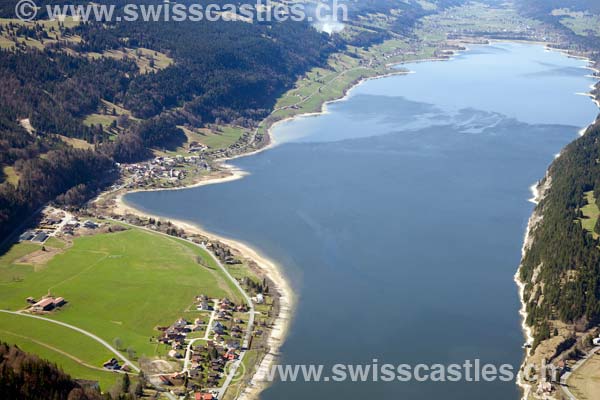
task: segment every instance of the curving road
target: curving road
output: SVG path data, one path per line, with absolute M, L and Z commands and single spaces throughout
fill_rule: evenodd
M 78 332 L 82 334 L 91 338 L 102 345 L 114 354 L 133 370 L 139 373 L 140 369 L 132 362 L 121 354 L 119 351 L 104 340 L 96 335 L 92 333 L 70 324 L 55 320 L 36 315 L 26 314 L 22 312 L 18 312 L 5 310 L 0 310 L 0 312 L 30 318 L 41 320 L 59 325 Z

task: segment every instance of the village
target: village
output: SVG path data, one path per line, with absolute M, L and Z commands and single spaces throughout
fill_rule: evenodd
M 195 313 L 195 318 L 178 318 L 173 324 L 156 328 L 160 333 L 154 340 L 168 348 L 168 359 L 181 361 L 182 368 L 180 372 L 158 375 L 155 384 L 172 388 L 171 392 L 177 395 L 186 393 L 190 390 L 194 391 L 197 399 L 208 400 L 220 398 L 225 391 L 227 375 L 233 373 L 233 365 L 239 362 L 243 353 L 252 347 L 253 338 L 263 335 L 261 328 L 254 330 L 251 315 L 253 311 L 245 304 L 236 304 L 227 298 L 219 299 L 211 299 L 202 293 L 195 298 L 193 305 L 189 311 Z M 265 294 L 258 293 L 251 300 L 257 305 L 265 305 Z
M 157 181 L 162 181 L 174 184 L 189 175 L 191 169 L 203 171 L 209 171 L 210 167 L 203 157 L 196 155 L 187 156 L 177 155 L 172 157 L 164 156 L 160 156 L 156 157 L 150 161 L 141 163 L 118 165 L 124 175 L 130 178 L 129 183 L 124 187 L 131 188 L 142 186 L 148 186 L 157 183 Z M 190 151 L 203 151 L 205 147 L 200 145 L 190 147 Z
M 161 388 L 175 395 L 184 395 L 192 393 L 199 399 L 209 400 L 222 398 L 246 352 L 261 352 L 264 345 L 265 330 L 269 327 L 273 310 L 273 300 L 268 292 L 268 283 L 259 281 L 247 273 L 245 265 L 227 248 L 217 243 L 207 243 L 174 230 L 171 224 L 151 219 L 143 220 L 128 216 L 113 220 L 59 208 L 55 206 L 48 206 L 42 211 L 36 224 L 17 238 L 20 244 L 34 243 L 38 249 L 20 261 L 27 263 L 44 263 L 68 249 L 81 237 L 95 237 L 100 234 L 128 230 L 130 224 L 185 239 L 203 247 L 208 247 L 215 256 L 231 273 L 230 277 L 244 294 L 235 301 L 227 297 L 215 298 L 207 294 L 198 294 L 180 311 L 180 315 L 169 326 L 154 326 L 155 334 L 149 337 L 147 341 L 156 345 L 156 353 L 150 362 L 165 363 L 170 366 L 168 371 L 148 372 L 148 379 L 152 386 Z M 39 298 L 33 294 L 25 299 L 27 305 L 17 313 L 30 314 L 45 318 L 60 311 L 70 304 L 67 298 L 50 290 Z M 135 373 L 132 366 L 117 357 L 111 357 L 98 366 L 107 371 L 118 373 Z M 115 345 L 121 352 L 125 350 Z M 206 266 L 204 260 L 200 265 Z
M 204 144 L 193 140 L 185 144 L 183 148 L 173 151 L 157 151 L 155 157 L 150 161 L 127 164 L 117 164 L 123 177 L 128 178 L 123 185 L 113 185 L 112 190 L 124 188 L 128 189 L 150 187 L 178 187 L 186 184 L 186 178 L 192 179 L 207 173 L 213 169 L 211 161 L 232 157 L 246 152 L 250 149 L 258 147 L 265 137 L 261 134 L 244 131 L 236 141 L 223 148 L 211 148 Z

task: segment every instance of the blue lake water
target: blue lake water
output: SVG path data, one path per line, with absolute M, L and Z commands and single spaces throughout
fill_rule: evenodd
M 298 118 L 275 126 L 274 136 L 277 146 L 265 152 L 236 160 L 233 164 L 251 174 L 242 180 L 179 191 L 135 193 L 126 196 L 127 203 L 154 214 L 192 221 L 217 234 L 246 242 L 280 264 L 299 297 L 290 333 L 282 349 L 282 364 L 369 364 L 376 358 L 380 364 L 457 363 L 476 359 L 495 364 L 510 363 L 517 370 L 522 358 L 518 294 L 513 279 L 518 263 L 527 220 L 532 210 L 530 186 L 543 176 L 556 154 L 596 117 L 598 110 L 591 100 L 576 93 L 586 92 L 595 81 L 587 76 L 586 63 L 533 45 L 496 44 L 476 47 L 448 62 L 429 62 L 405 65 L 416 73 L 368 81 L 353 89 L 346 101 L 330 104 L 325 115 Z M 277 383 L 263 393 L 263 399 L 355 399 L 360 398 L 401 399 L 518 399 L 519 393 L 514 382 L 474 383 L 461 382 Z

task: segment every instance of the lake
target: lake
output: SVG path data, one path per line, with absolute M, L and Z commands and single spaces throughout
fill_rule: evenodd
M 478 359 L 483 363 L 510 364 L 517 370 L 523 355 L 517 289 L 513 279 L 520 260 L 524 231 L 532 209 L 530 186 L 542 177 L 556 154 L 596 117 L 598 110 L 591 100 L 583 95 L 594 82 L 584 60 L 570 58 L 535 45 L 497 43 L 489 46 L 477 46 L 447 62 L 427 62 L 403 65 L 415 73 L 367 81 L 353 89 L 346 100 L 330 104 L 323 115 L 299 118 L 276 125 L 273 131 L 276 146 L 262 153 L 235 160 L 232 164 L 250 173 L 243 180 L 177 191 L 139 192 L 126 196 L 127 203 L 153 214 L 195 222 L 213 233 L 247 243 L 279 264 L 299 297 L 289 335 L 282 349 L 282 364 L 371 364 L 375 358 L 380 364 L 457 363 Z M 351 399 L 364 398 L 397 399 L 517 399 L 520 393 L 514 382 L 410 382 L 276 383 L 263 393 L 263 399 Z

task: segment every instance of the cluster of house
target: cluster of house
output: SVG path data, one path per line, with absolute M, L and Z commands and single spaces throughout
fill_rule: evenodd
M 37 229 L 33 230 L 28 230 L 19 236 L 19 241 L 29 241 L 42 244 L 48 239 L 51 234 L 59 228 L 65 218 L 65 213 L 59 210 L 49 215 L 46 215 L 38 225 Z
M 189 145 L 188 150 L 189 153 L 198 153 L 206 151 L 208 148 L 209 147 L 201 143 L 195 141 L 191 141 Z
M 181 373 L 160 376 L 161 383 L 168 386 L 178 386 L 182 384 L 186 376 L 193 380 L 201 379 L 206 381 L 203 383 L 209 387 L 218 387 L 225 371 L 225 367 L 228 362 L 238 359 L 240 350 L 239 342 L 231 342 L 226 345 L 220 345 L 210 339 L 205 345 L 201 345 L 193 346 L 190 361 L 190 366 L 186 373 Z
M 130 367 L 126 364 L 122 366 L 119 363 L 117 359 L 113 358 L 112 358 L 104 363 L 103 362 L 103 367 L 108 370 L 115 371 L 122 370 L 120 371 L 130 372 Z
M 73 235 L 75 230 L 76 229 L 81 227 L 90 230 L 94 230 L 100 227 L 100 224 L 90 220 L 88 220 L 81 222 L 76 218 L 72 218 L 63 225 L 62 230 L 65 234 Z
M 219 345 L 212 341 L 207 341 L 206 345 L 202 345 L 194 346 L 190 361 L 190 367 L 188 372 L 190 379 L 197 379 L 206 374 L 206 384 L 210 387 L 218 387 L 220 380 L 225 372 L 225 367 L 228 362 L 238 359 L 240 348 L 239 343 L 228 345 Z
M 37 313 L 48 312 L 61 307 L 67 303 L 63 297 L 56 297 L 48 295 L 37 301 L 32 297 L 28 297 L 26 300 L 29 305 L 30 303 L 29 311 Z
M 158 327 L 157 329 L 163 333 L 158 339 L 159 343 L 170 345 L 171 349 L 168 353 L 169 357 L 174 358 L 181 358 L 184 356 L 177 351 L 185 348 L 185 343 L 188 333 L 202 331 L 206 328 L 205 322 L 201 318 L 196 318 L 193 323 L 188 322 L 185 318 L 180 318 L 170 326 L 166 327 Z
M 247 148 L 252 145 L 254 140 L 258 139 L 259 134 L 255 137 L 249 132 L 244 132 L 238 140 L 226 148 L 211 150 L 206 156 L 212 159 L 217 159 L 235 156 L 245 152 L 249 149 Z
M 558 38 L 558 34 L 549 28 L 538 26 L 532 26 L 518 17 L 506 16 L 499 23 L 506 28 L 500 28 L 495 32 L 485 36 L 500 36 L 505 39 L 510 38 L 522 39 L 526 38 L 531 40 L 555 42 Z M 448 39 L 452 40 L 457 39 L 462 39 L 466 36 L 470 36 L 477 37 L 481 36 L 482 32 L 479 28 L 472 28 L 456 27 L 448 28 L 446 20 L 440 24 L 433 22 L 429 22 L 433 28 L 442 30 L 449 31 Z M 445 19 L 459 21 L 463 18 L 461 16 L 449 14 L 451 12 L 446 12 Z
M 93 221 L 89 220 L 81 222 L 78 218 L 71 215 L 65 215 L 64 211 L 53 209 L 55 211 L 51 214 L 46 216 L 39 224 L 36 229 L 28 230 L 21 234 L 18 241 L 29 241 L 42 244 L 46 242 L 47 239 L 55 233 L 60 231 L 66 234 L 73 235 L 75 230 L 80 227 L 88 229 L 97 229 L 100 225 Z
M 184 179 L 186 174 L 185 165 L 193 165 L 208 170 L 210 165 L 201 157 L 196 155 L 188 156 L 177 155 L 173 157 L 156 157 L 152 160 L 148 162 L 125 165 L 121 166 L 122 170 L 130 174 L 134 183 L 138 183 L 156 179 L 165 179 L 171 181 L 175 181 Z
M 158 377 L 162 385 L 169 386 L 181 386 L 185 383 L 187 376 L 185 373 L 181 372 L 167 375 L 159 375 Z M 216 400 L 217 391 L 213 391 L 212 393 L 208 391 L 200 391 L 194 393 L 193 399 L 198 400 Z M 175 388 L 170 391 L 177 396 L 183 397 L 188 395 L 187 390 Z

